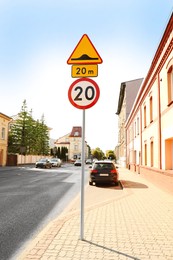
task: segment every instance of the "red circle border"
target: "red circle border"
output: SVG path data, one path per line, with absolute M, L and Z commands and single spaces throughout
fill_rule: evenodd
M 70 86 L 70 87 L 68 91 L 68 97 L 71 104 L 75 107 L 79 109 L 83 109 L 84 110 L 89 108 L 95 105 L 99 98 L 100 94 L 100 90 L 98 84 L 93 80 L 89 78 L 82 78 L 75 80 Z M 75 103 L 72 98 L 71 95 L 72 90 L 74 86 L 75 85 L 80 82 L 83 81 L 87 81 L 93 84 L 96 89 L 96 95 L 95 99 L 91 102 L 92 103 L 85 106 L 81 106 Z

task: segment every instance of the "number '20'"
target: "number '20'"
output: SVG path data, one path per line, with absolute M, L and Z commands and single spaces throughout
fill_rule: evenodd
M 74 90 L 78 92 L 75 98 L 73 99 L 76 101 L 82 101 L 82 97 L 81 97 L 83 93 L 84 90 L 84 95 L 87 100 L 91 100 L 93 99 L 95 94 L 95 90 L 94 90 L 93 86 L 87 86 L 85 90 L 80 86 L 77 86 Z

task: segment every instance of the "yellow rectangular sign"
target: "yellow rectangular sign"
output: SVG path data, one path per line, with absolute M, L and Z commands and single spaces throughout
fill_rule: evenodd
M 98 75 L 98 65 L 96 64 L 90 65 L 92 64 L 85 65 L 87 64 L 80 64 L 76 65 L 72 65 L 72 68 L 71 73 L 73 78 L 88 77 L 97 77 Z

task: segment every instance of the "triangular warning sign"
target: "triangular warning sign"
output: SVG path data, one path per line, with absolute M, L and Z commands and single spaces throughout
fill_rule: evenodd
M 101 57 L 100 56 L 89 38 L 86 34 L 84 34 L 78 43 L 71 55 L 67 61 L 67 64 L 99 64 L 103 62 Z

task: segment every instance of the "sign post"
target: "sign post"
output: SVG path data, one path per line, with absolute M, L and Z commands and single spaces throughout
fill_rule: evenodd
M 87 78 L 82 78 L 73 82 L 70 87 L 68 93 L 69 100 L 71 104 L 75 107 L 79 109 L 83 109 L 83 113 L 82 134 L 82 165 L 81 186 L 81 199 L 80 204 L 81 210 L 80 219 L 81 217 L 80 226 L 80 239 L 83 240 L 84 235 L 84 190 L 85 170 L 85 109 L 87 109 L 93 106 L 98 100 L 100 95 L 100 91 L 98 86 L 96 82 L 91 79 Z
M 68 93 L 68 97 L 71 104 L 75 107 L 83 110 L 82 131 L 82 161 L 81 184 L 81 191 L 80 210 L 81 214 L 80 215 L 80 239 L 83 240 L 84 238 L 84 198 L 85 164 L 85 110 L 95 105 L 99 98 L 100 94 L 100 90 L 96 82 L 91 79 L 86 77 L 97 77 L 98 73 L 98 64 L 103 62 L 100 56 L 92 43 L 89 38 L 86 34 L 84 34 L 74 50 L 67 61 L 67 64 L 72 64 L 72 77 L 81 78 L 74 81 L 70 86 Z
M 81 191 L 80 208 L 80 213 L 81 211 L 80 218 L 80 239 L 83 240 L 84 238 L 84 188 L 85 172 L 85 166 L 84 168 L 85 162 L 85 109 L 83 109 L 83 113 L 82 130 L 82 167 L 81 184 Z

